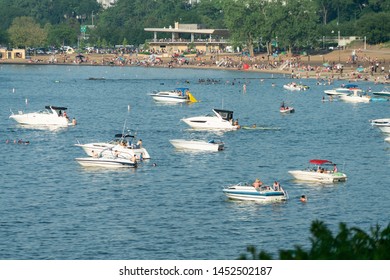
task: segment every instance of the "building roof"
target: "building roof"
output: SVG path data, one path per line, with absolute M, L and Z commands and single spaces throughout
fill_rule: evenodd
M 226 29 L 208 29 L 190 28 L 192 29 L 186 28 L 144 28 L 145 31 L 154 32 L 174 33 L 186 33 L 205 34 L 217 35 L 224 36 L 228 36 L 230 32 Z

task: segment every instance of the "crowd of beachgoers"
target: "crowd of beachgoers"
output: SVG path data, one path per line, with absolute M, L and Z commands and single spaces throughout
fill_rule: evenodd
M 33 56 L 29 59 L 16 61 L 4 60 L 0 60 L 1 63 L 57 64 L 123 66 L 161 67 L 174 68 L 178 67 L 223 69 L 252 71 L 287 74 L 292 78 L 341 79 L 352 81 L 370 81 L 383 84 L 390 83 L 390 59 L 386 60 L 386 56 L 377 56 L 371 57 L 359 50 L 352 56 L 343 51 L 341 54 L 336 51 L 331 55 L 304 56 L 272 55 L 258 55 L 254 57 L 245 56 L 238 54 L 217 54 L 185 56 L 175 55 L 171 56 L 163 55 L 142 55 L 134 53 L 126 54 L 66 54 L 39 56 Z

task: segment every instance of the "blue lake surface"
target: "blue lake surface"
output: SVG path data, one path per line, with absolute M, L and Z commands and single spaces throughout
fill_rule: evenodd
M 352 104 L 339 101 L 322 103 L 323 91 L 341 85 L 342 81 L 337 81 L 332 85 L 317 85 L 315 80 L 301 80 L 311 89 L 304 92 L 287 92 L 282 85 L 291 81 L 283 75 L 217 70 L 117 67 L 75 66 L 0 65 L 0 174 L 0 259 L 236 259 L 250 244 L 277 256 L 278 249 L 293 249 L 295 244 L 310 248 L 310 224 L 315 219 L 324 221 L 332 231 L 337 231 L 340 221 L 367 230 L 377 224 L 383 227 L 389 223 L 390 203 L 390 144 L 384 141 L 385 135 L 369 124 L 369 119 L 390 118 L 390 102 L 374 102 L 367 104 Z M 125 127 L 142 139 L 152 158 L 137 169 L 111 170 L 82 168 L 74 159 L 85 155 L 75 144 L 110 140 Z M 250 182 L 257 177 L 269 184 L 278 179 L 291 198 L 287 202 L 266 204 L 228 200 L 221 191 L 224 186 L 246 181 Z M 39 111 L 46 105 L 68 106 L 68 116 L 77 118 L 78 126 L 56 131 L 23 128 L 8 118 L 11 110 Z M 268 130 L 241 130 L 222 133 L 192 131 L 179 119 L 211 113 L 212 108 L 232 109 L 241 124 L 272 128 Z M 328 185 L 315 185 L 292 180 L 287 170 L 306 168 L 312 158 L 333 160 L 348 176 L 347 182 Z M 217 153 L 186 153 L 175 150 L 168 140 L 176 138 L 222 139 L 227 149 Z M 188 86 L 195 97 L 202 102 L 192 104 L 166 105 L 158 104 L 148 95 L 155 90 L 169 90 L 178 86 Z M 281 115 L 278 109 L 282 101 L 296 109 L 295 114 Z M 361 88 L 383 89 L 381 85 L 361 81 Z M 5 144 L 7 140 L 29 140 L 31 145 Z M 200 78 L 220 81 L 214 84 L 198 83 Z M 308 198 L 308 203 L 300 203 L 299 198 L 304 193 Z M 247 93 L 242 92 L 243 83 L 247 83 Z

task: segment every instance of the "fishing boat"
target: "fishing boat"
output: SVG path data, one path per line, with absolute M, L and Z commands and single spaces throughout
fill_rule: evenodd
M 223 189 L 223 193 L 230 199 L 239 200 L 253 201 L 260 202 L 268 202 L 285 201 L 288 199 L 288 195 L 286 191 L 280 186 L 276 189 L 270 186 L 265 186 L 255 187 L 250 184 L 246 183 L 239 183 L 234 185 L 228 186 Z
M 186 88 L 175 88 L 174 90 L 166 91 L 161 91 L 150 94 L 155 101 L 162 102 L 171 102 L 175 103 L 186 102 L 197 102 L 197 100 L 191 93 L 188 88 L 184 87 Z
M 173 139 L 168 141 L 177 149 L 189 150 L 208 151 L 220 151 L 224 149 L 224 144 L 222 141 L 218 141 L 213 139 L 208 141 L 198 140 Z
M 76 120 L 74 119 L 71 121 L 68 116 L 66 110 L 68 109 L 65 107 L 61 107 L 49 105 L 44 107 L 46 108 L 40 111 L 29 113 L 24 113 L 23 111 L 19 111 L 15 115 L 11 110 L 11 114 L 9 118 L 14 120 L 20 124 L 24 125 L 41 126 L 49 126 L 64 127 L 76 125 Z
M 318 159 L 313 159 L 308 162 L 313 166 L 303 170 L 294 170 L 287 172 L 297 180 L 309 181 L 325 183 L 342 182 L 347 180 L 347 175 L 344 173 L 338 171 L 336 164 L 328 160 Z
M 222 130 L 235 130 L 240 128 L 238 121 L 234 121 L 233 116 L 233 111 L 218 109 L 212 109 L 214 115 L 209 114 L 207 115 L 194 117 L 184 118 L 181 120 L 191 127 L 195 129 L 199 129 Z

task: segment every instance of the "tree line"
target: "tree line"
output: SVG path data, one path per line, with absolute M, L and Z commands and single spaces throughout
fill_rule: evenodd
M 277 46 L 289 51 L 298 50 L 305 50 L 324 47 L 325 38 L 341 36 L 354 36 L 365 37 L 368 44 L 375 44 L 388 42 L 390 38 L 390 25 L 385 23 L 390 22 L 390 0 L 226 0 L 204 0 L 192 5 L 186 0 L 118 0 L 114 6 L 105 9 L 95 0 L 0 0 L 0 45 L 11 47 L 36 47 L 70 45 L 84 45 L 106 47 L 125 43 L 137 46 L 152 38 L 153 34 L 143 30 L 147 27 L 168 27 L 176 22 L 185 23 L 200 23 L 208 28 L 229 29 L 231 44 L 238 47 L 245 48 L 252 54 L 256 46 L 268 49 Z M 85 32 L 80 31 L 81 26 L 87 26 Z

